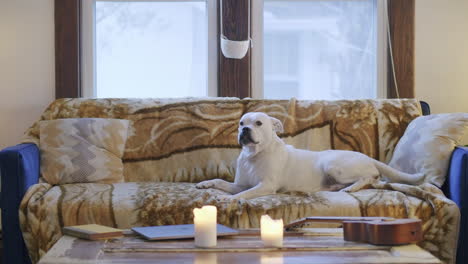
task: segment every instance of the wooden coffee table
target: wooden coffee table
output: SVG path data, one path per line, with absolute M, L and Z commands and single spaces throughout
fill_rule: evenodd
M 208 264 L 220 263 L 224 264 L 233 263 L 285 264 L 290 263 L 442 263 L 428 252 L 415 245 L 397 246 L 378 246 L 362 243 L 348 242 L 343 240 L 341 228 L 331 229 L 302 229 L 303 234 L 296 233 L 285 236 L 283 248 L 264 248 L 259 234 L 247 234 L 222 238 L 218 238 L 218 244 L 216 248 L 202 249 L 194 247 L 193 239 L 164 241 L 147 241 L 132 234 L 128 234 L 123 238 L 100 241 L 90 241 L 64 235 L 41 260 L 39 264 L 70 264 L 79 263 L 83 264 L 110 263 L 114 264 L 123 263 L 185 263 Z M 255 232 L 251 230 L 247 232 Z

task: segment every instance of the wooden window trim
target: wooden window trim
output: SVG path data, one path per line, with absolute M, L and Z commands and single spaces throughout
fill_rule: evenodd
M 390 31 L 395 71 L 395 75 L 397 79 L 398 91 L 398 95 L 396 92 L 395 84 L 390 57 L 390 51 L 387 56 L 389 56 L 387 70 L 388 68 L 387 78 L 388 82 L 387 87 L 387 94 L 388 98 L 414 98 L 415 94 L 414 89 L 414 71 L 415 64 L 414 60 L 415 34 L 415 0 L 388 0 L 389 19 Z
M 245 57 L 241 59 L 231 59 L 224 57 L 219 47 L 218 49 L 219 61 L 218 96 L 225 97 L 236 97 L 243 98 L 251 96 L 251 71 L 252 67 L 251 60 L 251 51 L 250 47 L 249 50 Z M 226 37 L 231 40 L 246 40 L 248 37 L 248 0 L 218 0 L 223 2 L 222 6 L 223 10 L 223 32 Z M 218 11 L 220 6 L 218 3 Z
M 54 12 L 55 26 L 55 82 L 56 98 L 76 98 L 82 96 L 81 87 L 81 49 L 80 45 L 81 35 L 81 0 L 55 0 L 55 8 Z
M 68 97 L 73 98 L 82 96 L 81 85 L 81 0 L 55 0 L 55 42 L 56 98 Z M 391 36 L 395 66 L 400 98 L 414 98 L 414 27 L 415 5 L 414 0 L 389 0 L 388 4 Z M 229 96 L 242 98 L 251 96 L 251 54 L 250 49 L 246 56 L 240 60 L 225 58 L 219 51 L 218 67 L 219 71 L 218 82 L 218 96 Z M 245 40 L 247 33 L 247 6 L 248 0 L 223 0 L 223 21 L 224 33 L 230 40 Z M 391 64 L 388 69 L 388 97 L 394 99 L 396 95 Z

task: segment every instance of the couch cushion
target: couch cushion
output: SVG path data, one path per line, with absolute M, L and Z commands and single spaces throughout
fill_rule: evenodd
M 52 103 L 42 116 L 41 120 L 51 120 L 61 118 L 77 118 L 84 117 L 128 119 L 132 121 L 123 159 L 125 181 L 130 182 L 152 181 L 179 182 L 197 182 L 213 178 L 232 180 L 235 172 L 235 161 L 241 149 L 237 141 L 237 128 L 240 117 L 246 112 L 257 111 L 264 112 L 283 121 L 285 132 L 279 135 L 288 143 L 300 148 L 312 150 L 341 149 L 358 151 L 381 161 L 388 162 L 392 155 L 393 149 L 410 121 L 421 114 L 419 101 L 412 99 L 317 101 L 283 100 L 256 100 L 229 98 L 181 99 L 175 100 L 141 99 L 79 99 L 59 99 Z M 25 142 L 38 142 L 40 135 L 37 123 L 26 132 Z
M 98 182 L 106 183 L 119 182 L 123 182 L 123 164 L 121 159 L 124 151 L 128 128 L 129 124 L 128 120 L 93 118 L 72 118 L 68 119 L 49 120 L 40 122 L 40 130 L 41 136 L 39 145 L 41 153 L 41 172 L 42 176 L 48 183 L 53 184 Z
M 450 157 L 454 149 L 460 142 L 463 135 L 468 132 L 468 113 L 452 113 L 448 114 L 437 114 L 418 117 L 411 122 L 396 147 L 392 158 L 389 165 L 401 171 L 412 174 L 417 173 L 421 173 L 425 174 L 425 181 L 441 187 L 445 181 L 448 170 Z
M 267 213 L 274 218 L 283 218 L 285 223 L 306 216 L 373 216 L 416 217 L 422 219 L 425 240 L 420 245 L 445 261 L 453 260 L 457 239 L 459 211 L 456 205 L 441 194 L 440 190 L 399 184 L 378 184 L 370 187 L 376 189 L 365 189 L 354 193 L 336 192 L 320 192 L 313 194 L 295 193 L 271 195 L 248 200 L 233 201 L 221 203 L 216 202 L 216 196 L 226 194 L 221 191 L 212 189 L 204 190 L 197 189 L 193 183 L 128 183 L 106 184 L 72 184 L 53 186 L 44 183 L 35 185 L 29 190 L 22 202 L 20 210 L 21 228 L 27 245 L 34 260 L 43 255 L 61 236 L 61 226 L 96 223 L 119 228 L 127 228 L 138 226 L 186 224 L 193 223 L 192 209 L 209 203 L 218 207 L 218 222 L 227 226 L 244 228 L 259 227 L 260 216 Z

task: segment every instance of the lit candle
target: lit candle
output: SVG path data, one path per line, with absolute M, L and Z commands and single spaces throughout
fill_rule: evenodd
M 266 215 L 262 215 L 261 218 L 261 238 L 264 244 L 264 246 L 269 247 L 282 247 L 283 243 L 283 220 L 281 219 L 277 220 L 273 220 L 270 216 Z
M 217 242 L 217 228 L 216 224 L 217 212 L 217 208 L 214 206 L 204 206 L 201 208 L 196 208 L 193 210 L 194 216 L 195 238 L 195 246 L 200 247 L 215 247 Z

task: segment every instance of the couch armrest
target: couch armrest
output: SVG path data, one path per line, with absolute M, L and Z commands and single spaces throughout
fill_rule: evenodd
M 465 250 L 468 246 L 468 147 L 457 147 L 452 154 L 451 160 L 446 182 L 442 188 L 446 196 L 457 204 L 460 209 L 461 216 L 460 223 L 460 228 L 458 245 L 457 256 L 457 263 L 468 263 L 468 252 Z
M 38 147 L 33 144 L 22 144 L 15 146 L 4 149 L 0 153 L 1 194 L 2 225 L 3 239 L 3 263 L 31 263 L 22 236 L 19 223 L 19 206 L 22 199 L 29 187 L 38 182 L 40 172 L 40 153 Z

